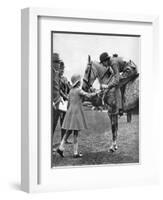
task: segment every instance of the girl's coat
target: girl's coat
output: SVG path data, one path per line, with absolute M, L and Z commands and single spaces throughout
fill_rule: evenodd
M 86 118 L 84 114 L 82 103 L 82 97 L 85 96 L 89 98 L 95 95 L 94 93 L 90 94 L 83 91 L 82 89 L 78 88 L 72 88 L 69 94 L 69 106 L 65 116 L 64 121 L 62 127 L 63 129 L 70 130 L 78 130 L 87 129 L 88 127 Z

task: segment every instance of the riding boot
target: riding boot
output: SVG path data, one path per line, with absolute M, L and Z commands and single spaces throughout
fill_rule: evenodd
M 104 99 L 107 91 L 107 90 L 103 90 L 103 93 L 101 99 L 102 106 L 104 109 L 105 103 Z
M 123 116 L 123 109 L 121 107 L 119 110 L 119 115 L 122 116 Z
M 66 130 L 65 129 L 61 129 L 61 139 L 62 141 L 64 134 L 65 136 Z

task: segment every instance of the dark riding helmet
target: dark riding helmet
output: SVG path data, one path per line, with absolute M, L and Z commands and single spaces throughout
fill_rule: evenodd
M 118 54 L 114 53 L 116 54 L 113 54 L 113 57 L 118 57 Z
M 101 63 L 107 60 L 110 60 L 110 58 L 107 52 L 105 52 L 101 54 L 99 58 L 100 59 L 100 63 Z

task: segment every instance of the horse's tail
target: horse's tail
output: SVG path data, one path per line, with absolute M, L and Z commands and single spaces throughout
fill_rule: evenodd
M 123 102 L 124 110 L 127 110 L 125 111 L 133 109 L 136 107 L 139 100 L 139 77 L 138 77 L 133 80 L 127 83 L 123 96 Z

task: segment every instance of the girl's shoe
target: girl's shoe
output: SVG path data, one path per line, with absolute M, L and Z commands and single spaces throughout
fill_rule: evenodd
M 61 157 L 64 157 L 63 152 L 63 151 L 58 148 L 56 151 Z
M 73 158 L 80 158 L 84 155 L 80 153 L 76 154 L 75 155 L 74 153 Z

